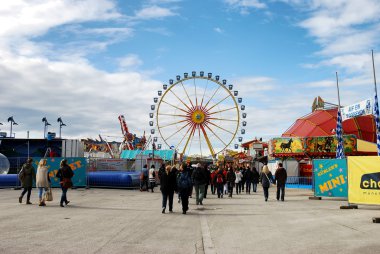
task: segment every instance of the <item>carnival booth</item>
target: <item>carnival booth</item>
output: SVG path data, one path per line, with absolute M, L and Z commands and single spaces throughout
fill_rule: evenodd
M 313 112 L 296 120 L 280 137 L 271 139 L 269 143 L 269 154 L 272 159 L 279 159 L 287 161 L 296 161 L 298 165 L 298 176 L 311 176 L 312 172 L 312 159 L 335 158 L 338 141 L 335 136 L 337 121 L 337 108 L 330 104 L 330 108 L 318 108 L 318 106 L 326 107 L 325 103 L 321 105 L 322 98 L 314 101 L 313 108 Z M 345 120 L 342 124 L 343 129 L 344 151 L 347 156 L 368 156 L 377 154 L 376 143 L 376 125 L 373 115 L 366 115 Z

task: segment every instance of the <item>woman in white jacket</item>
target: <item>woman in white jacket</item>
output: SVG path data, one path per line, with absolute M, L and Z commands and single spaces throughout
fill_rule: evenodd
M 156 183 L 156 176 L 155 167 L 156 166 L 152 165 L 149 171 L 149 185 L 151 186 L 149 186 L 152 192 L 154 192 L 154 188 Z M 147 191 L 149 191 L 148 189 Z
M 45 193 L 50 186 L 50 179 L 48 173 L 48 168 L 46 165 L 47 163 L 46 159 L 41 159 L 38 166 L 37 170 L 36 179 L 36 187 L 38 188 L 39 194 L 39 206 L 46 206 L 44 197 Z
M 243 175 L 238 168 L 236 168 L 235 173 L 236 178 L 235 182 L 236 190 L 236 194 L 240 194 L 241 193 L 242 185 L 242 181 Z

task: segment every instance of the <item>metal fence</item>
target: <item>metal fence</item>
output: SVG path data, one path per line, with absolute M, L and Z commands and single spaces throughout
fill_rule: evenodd
M 313 182 L 312 177 L 305 177 L 293 176 L 289 176 L 287 179 L 286 188 L 295 188 L 308 189 L 312 189 L 312 184 Z

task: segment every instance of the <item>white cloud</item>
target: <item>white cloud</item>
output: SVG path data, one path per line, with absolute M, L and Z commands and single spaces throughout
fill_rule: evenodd
M 143 64 L 143 62 L 139 57 L 139 56 L 134 54 L 130 54 L 124 57 L 119 59 L 119 65 L 122 70 L 135 69 Z
M 231 6 L 237 8 L 249 8 L 262 9 L 267 7 L 265 3 L 264 3 L 259 0 L 225 0 L 226 3 Z
M 363 67 L 367 67 L 369 56 L 363 58 L 363 52 L 369 52 L 376 44 L 380 42 L 380 38 L 378 35 L 380 26 L 379 25 L 380 16 L 378 14 L 380 11 L 380 2 L 376 0 L 365 0 L 361 1 L 355 0 L 339 0 L 335 1 L 319 0 L 313 0 L 305 2 L 288 0 L 290 1 L 283 1 L 296 7 L 305 12 L 309 17 L 298 23 L 303 29 L 304 27 L 322 48 L 317 54 L 328 59 L 319 64 L 313 65 L 315 67 L 332 64 L 338 64 L 335 66 L 342 66 L 350 72 L 355 72 L 362 73 L 366 71 Z M 355 58 L 355 62 L 342 62 L 343 59 L 348 60 Z
M 149 6 L 144 8 L 140 10 L 135 12 L 135 14 L 134 18 L 137 19 L 145 20 L 148 19 L 158 19 L 173 16 L 178 15 L 175 13 L 171 10 L 172 9 L 160 7 L 156 5 L 152 5 L 154 6 Z
M 71 0 L 65 1 L 61 0 L 53 1 L 35 1 L 20 0 L 16 1 L 11 1 L 3 2 L 0 6 L 0 25 L 2 28 L 0 32 L 0 37 L 6 38 L 23 37 L 31 37 L 41 35 L 48 31 L 50 28 L 59 26 L 64 24 L 96 20 L 106 20 L 120 18 L 122 15 L 118 13 L 114 4 L 112 1 L 104 0 L 96 1 L 96 5 L 92 0 L 83 0 L 77 1 Z

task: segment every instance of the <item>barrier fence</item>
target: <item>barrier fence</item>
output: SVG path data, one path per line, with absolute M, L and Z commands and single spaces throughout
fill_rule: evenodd
M 146 163 L 136 162 L 134 160 L 120 159 L 90 158 L 86 158 L 86 162 L 85 183 L 81 183 L 81 187 L 118 188 L 135 188 L 139 187 L 142 168 L 140 164 L 144 164 Z M 18 179 L 17 175 L 27 158 L 8 158 L 11 165 L 8 175 L 0 175 L 0 188 L 17 188 L 22 186 Z M 287 180 L 286 188 L 299 188 L 312 189 L 312 177 L 307 177 L 289 176 Z M 156 165 L 156 171 L 159 169 Z
M 312 189 L 312 185 L 313 181 L 312 177 L 303 177 L 293 176 L 289 176 L 287 179 L 286 187 L 289 188 L 293 188 L 308 189 Z

